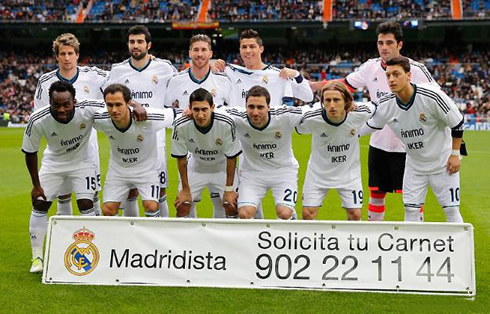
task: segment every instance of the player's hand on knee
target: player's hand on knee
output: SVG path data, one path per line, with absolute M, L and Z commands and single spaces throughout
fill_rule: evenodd
M 227 215 L 236 215 L 237 213 L 237 197 L 238 199 L 237 193 L 233 191 L 228 191 L 230 192 L 224 192 L 223 197 L 223 208 L 224 208 Z
M 192 197 L 190 191 L 185 190 L 181 190 L 178 194 L 174 204 L 176 209 L 179 211 L 188 207 L 190 211 L 190 207 L 192 203 Z
M 34 187 L 31 192 L 31 196 L 32 204 L 34 205 L 36 202 L 41 201 L 47 202 L 47 199 L 44 193 L 44 191 L 39 185 L 38 187 Z

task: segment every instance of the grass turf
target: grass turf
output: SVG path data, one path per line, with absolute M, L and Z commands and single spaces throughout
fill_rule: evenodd
M 199 288 L 134 287 L 42 285 L 39 274 L 29 274 L 30 250 L 28 227 L 31 206 L 30 197 L 31 184 L 21 148 L 23 130 L 0 128 L 1 179 L 0 218 L 0 311 L 5 313 L 16 312 L 72 312 L 76 310 L 91 312 L 148 312 L 153 311 L 179 313 L 184 312 L 335 312 L 339 311 L 356 312 L 488 312 L 490 277 L 490 267 L 487 262 L 490 258 L 488 245 L 490 229 L 490 219 L 486 216 L 490 201 L 490 194 L 486 191 L 490 173 L 487 163 L 490 159 L 490 132 L 464 132 L 470 156 L 463 160 L 461 174 L 461 211 L 464 219 L 475 226 L 475 245 L 477 296 L 470 300 L 465 297 L 363 293 L 271 290 Z M 310 150 L 310 137 L 295 135 L 293 142 L 295 153 L 300 165 L 299 186 L 301 190 Z M 345 215 L 336 192 L 330 192 L 319 214 L 319 220 L 345 220 Z M 388 195 L 386 220 L 404 220 L 401 195 Z M 444 215 L 433 194 L 429 192 L 425 207 L 426 221 L 445 221 Z M 168 197 L 171 213 L 175 214 L 172 204 L 176 194 L 177 180 L 176 161 L 169 157 L 169 182 Z M 366 220 L 367 196 L 367 138 L 361 138 L 361 153 L 365 200 L 362 219 Z M 204 193 L 197 212 L 200 217 L 211 217 L 212 213 L 208 194 Z M 105 136 L 100 136 L 102 174 L 106 173 L 109 149 Z M 272 198 L 269 194 L 264 201 L 265 218 L 275 218 Z M 299 197 L 297 208 L 300 215 L 301 201 Z M 49 214 L 56 212 L 53 205 Z M 168 132 L 167 141 L 171 143 Z

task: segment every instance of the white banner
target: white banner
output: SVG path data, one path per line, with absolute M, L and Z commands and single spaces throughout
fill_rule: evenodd
M 334 289 L 418 293 L 434 293 L 475 295 L 475 278 L 473 228 L 471 224 L 382 222 L 302 221 L 210 219 L 160 219 L 109 217 L 95 217 L 89 218 L 62 216 L 53 216 L 50 220 L 45 258 L 43 283 L 60 283 L 106 285 L 143 285 L 254 288 L 285 288 L 330 290 Z

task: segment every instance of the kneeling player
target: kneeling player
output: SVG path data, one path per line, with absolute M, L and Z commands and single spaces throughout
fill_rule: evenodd
M 359 130 L 372 115 L 374 111 L 374 106 L 370 107 L 363 104 L 358 105 L 355 109 L 349 112 L 353 104 L 353 98 L 347 87 L 342 83 L 333 81 L 324 86 L 322 90 L 322 107 L 306 113 L 301 123 L 297 128 L 298 133 L 313 133 L 310 159 L 309 159 L 303 191 L 303 219 L 308 220 L 316 218 L 320 207 L 328 191 L 333 188 L 337 189 L 342 201 L 342 207 L 347 211 L 347 220 L 361 220 L 361 212 L 363 196 L 360 164 Z
M 220 208 L 214 208 L 214 217 L 219 218 L 230 217 L 236 217 L 236 195 L 234 183 L 236 164 L 236 157 L 242 152 L 236 134 L 235 122 L 226 114 L 214 112 L 213 95 L 203 88 L 198 88 L 190 95 L 189 106 L 192 113 L 192 118 L 184 117 L 175 120 L 172 141 L 172 156 L 178 159 L 178 165 L 181 181 L 181 188 L 176 201 L 177 217 L 189 217 L 188 206 L 181 206 L 187 202 L 193 204 L 189 215 L 196 217 L 195 207 L 201 196 L 203 189 L 207 186 L 210 192 L 218 192 L 222 199 L 224 205 Z M 191 156 L 187 159 L 189 152 Z
M 107 135 L 111 148 L 111 153 L 108 172 L 104 188 L 104 198 L 103 211 L 104 215 L 112 216 L 117 215 L 120 203 L 125 200 L 131 188 L 137 188 L 142 198 L 146 216 L 151 217 L 160 217 L 158 202 L 160 191 L 160 182 L 158 169 L 157 136 L 157 131 L 171 126 L 175 117 L 175 112 L 172 108 L 162 109 L 148 108 L 148 119 L 144 121 L 133 121 L 130 107 L 131 91 L 125 86 L 121 84 L 111 84 L 104 91 L 104 99 L 108 110 L 99 111 L 95 116 L 94 126 Z
M 96 168 L 93 159 L 88 150 L 88 143 L 92 128 L 94 113 L 104 107 L 102 103 L 85 101 L 75 105 L 75 89 L 71 84 L 63 81 L 57 81 L 49 87 L 49 99 L 50 105 L 41 108 L 32 115 L 24 135 L 22 149 L 25 154 L 26 163 L 33 185 L 31 195 L 33 207 L 29 227 L 33 259 L 30 272 L 41 272 L 43 268 L 42 258 L 43 244 L 47 229 L 47 213 L 54 199 L 58 196 L 75 191 L 78 207 L 82 216 L 95 216 L 93 201 L 97 185 Z M 48 143 L 44 153 L 40 172 L 38 172 L 38 160 L 37 153 L 43 135 Z

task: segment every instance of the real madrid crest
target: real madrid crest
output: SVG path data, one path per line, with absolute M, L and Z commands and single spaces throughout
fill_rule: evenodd
M 354 136 L 356 133 L 356 131 L 353 127 L 350 131 L 350 136 Z
M 267 76 L 263 76 L 262 79 L 262 81 L 266 84 L 267 84 L 269 80 Z
M 89 90 L 88 86 L 85 85 L 84 88 L 84 92 L 88 94 L 89 94 L 90 90 Z
M 69 246 L 64 255 L 64 263 L 67 270 L 72 274 L 78 276 L 83 276 L 92 272 L 97 266 L 100 255 L 98 250 L 92 241 L 94 240 L 96 234 L 84 227 L 76 231 L 75 231 L 72 237 L 76 241 Z
M 80 130 L 82 130 L 86 128 L 86 125 L 83 123 L 81 123 L 80 126 Z
M 216 145 L 220 146 L 224 143 L 223 142 L 221 138 L 217 138 L 216 141 Z
M 275 134 L 275 138 L 278 139 L 282 138 L 282 135 L 280 131 L 276 131 Z
M 137 137 L 137 141 L 140 142 L 141 142 L 145 139 L 144 138 L 142 135 L 138 135 Z
M 420 112 L 419 118 L 420 122 L 425 123 L 427 120 L 426 114 L 422 112 L 421 114 Z
M 216 90 L 217 89 L 213 88 L 210 90 L 210 94 L 211 93 L 213 97 L 216 97 Z
M 158 84 L 158 79 L 157 75 L 155 75 L 152 77 L 152 81 L 154 84 Z

